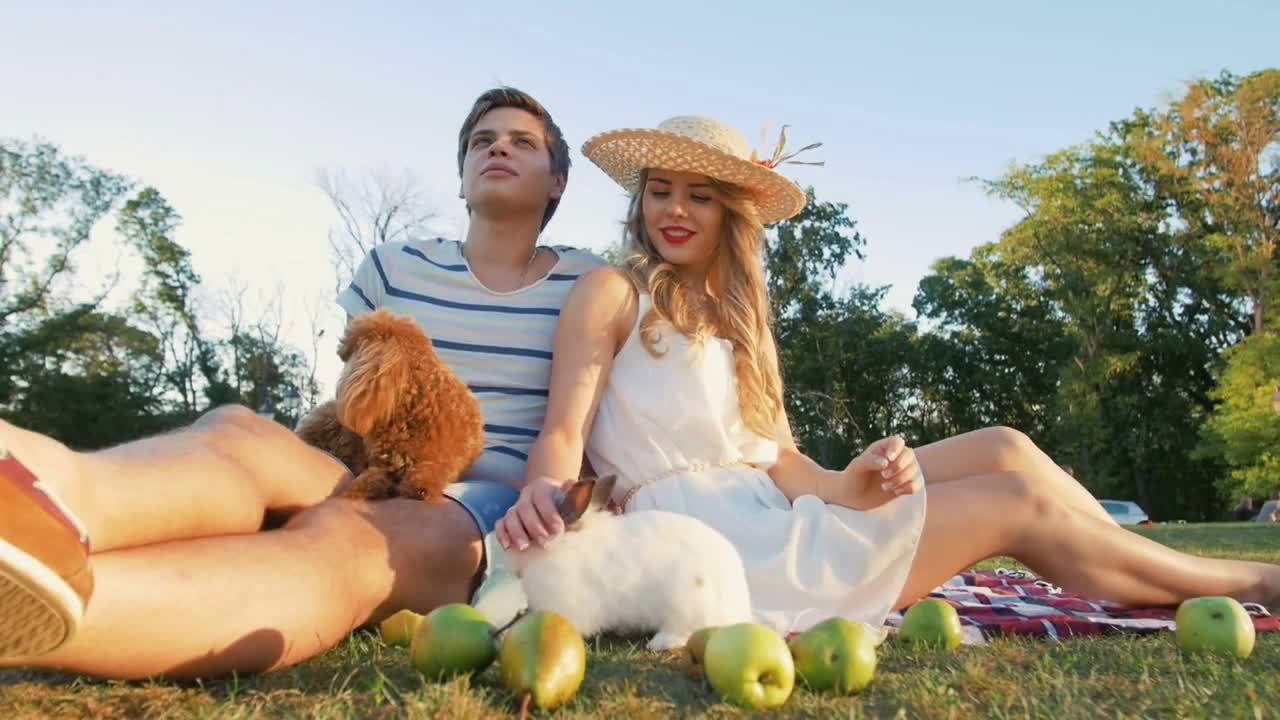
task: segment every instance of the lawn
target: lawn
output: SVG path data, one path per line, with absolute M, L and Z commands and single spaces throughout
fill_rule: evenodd
M 829 698 L 798 689 L 777 716 L 818 718 L 1205 717 L 1278 717 L 1280 706 L 1280 634 L 1261 635 L 1253 656 L 1244 662 L 1181 655 L 1170 632 L 1156 636 L 1077 639 L 1057 643 L 1041 640 L 1007 640 L 942 654 L 914 651 L 889 640 L 882 646 L 876 680 L 863 694 L 852 698 Z M 444 684 L 424 683 L 410 667 L 406 650 L 384 646 L 375 635 L 361 633 L 310 663 L 278 673 L 189 684 L 100 682 L 65 676 L 19 672 L 0 673 L 0 717 L 186 718 L 299 717 L 330 718 L 478 718 L 511 716 L 514 706 L 499 684 L 494 667 L 472 680 L 461 679 Z M 709 689 L 682 676 L 673 657 L 647 652 L 642 645 L 617 638 L 589 642 L 587 679 L 573 702 L 551 715 L 556 718 L 737 717 L 744 713 L 718 701 Z M 1280 562 L 1280 525 L 1244 524 L 1155 526 L 1140 531 L 1178 549 L 1215 556 Z

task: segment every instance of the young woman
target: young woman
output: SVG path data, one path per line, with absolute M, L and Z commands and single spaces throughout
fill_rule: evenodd
M 896 436 L 877 441 L 841 470 L 823 469 L 795 447 L 785 414 L 762 265 L 764 225 L 790 217 L 803 207 L 806 195 L 769 162 L 757 161 L 737 132 L 714 119 L 678 116 L 655 128 L 610 131 L 588 141 L 582 152 L 632 194 L 625 235 L 629 257 L 622 268 L 604 268 L 582 276 L 566 303 L 558 326 L 547 417 L 529 458 L 527 481 L 518 501 L 494 529 L 504 548 L 548 543 L 563 528 L 554 508 L 554 491 L 577 474 L 584 451 L 598 473 L 619 476 L 613 500 L 625 512 L 659 509 L 690 514 L 722 533 L 736 546 L 745 564 L 757 619 L 783 631 L 801 631 L 833 614 L 880 625 L 886 614 L 918 599 L 960 570 L 993 555 L 1012 555 L 1063 588 L 1132 605 L 1163 605 L 1202 595 L 1231 595 L 1243 601 L 1274 602 L 1280 594 L 1280 565 L 1203 558 L 1182 554 L 1116 526 L 1087 491 L 1018 432 L 992 428 L 911 450 Z

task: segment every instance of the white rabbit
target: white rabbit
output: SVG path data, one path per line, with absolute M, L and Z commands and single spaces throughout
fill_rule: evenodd
M 656 633 L 647 646 L 656 651 L 683 646 L 690 635 L 701 628 L 752 621 L 752 611 L 744 567 L 739 554 L 725 537 L 697 519 L 676 513 L 652 510 L 616 515 L 603 511 L 615 483 L 615 477 L 581 479 L 559 498 L 558 507 L 567 529 L 544 549 L 533 545 L 524 551 L 507 550 L 506 567 L 521 580 L 530 610 L 552 610 L 565 616 L 585 638 L 603 631 Z

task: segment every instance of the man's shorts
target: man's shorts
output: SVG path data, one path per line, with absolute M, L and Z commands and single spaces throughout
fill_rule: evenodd
M 447 485 L 444 490 L 444 494 L 464 507 L 472 517 L 483 536 L 490 534 L 494 529 L 497 523 L 515 503 L 519 496 L 519 491 L 506 483 L 490 480 L 465 480 Z

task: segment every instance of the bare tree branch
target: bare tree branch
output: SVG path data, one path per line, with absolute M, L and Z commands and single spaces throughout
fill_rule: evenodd
M 337 215 L 337 222 L 329 232 L 328 240 L 336 276 L 336 288 L 339 292 L 349 283 L 361 261 L 373 247 L 382 243 L 415 239 L 426 235 L 426 226 L 435 215 L 429 210 L 425 194 L 417 177 L 407 169 L 396 176 L 385 172 L 370 172 L 360 179 L 353 179 L 344 172 L 321 169 L 316 172 L 316 183 L 329 199 Z

